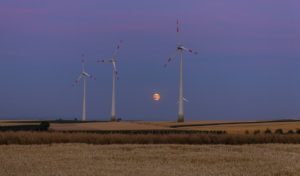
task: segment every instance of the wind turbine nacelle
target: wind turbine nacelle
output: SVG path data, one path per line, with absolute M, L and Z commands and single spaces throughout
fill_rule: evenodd
M 86 77 L 90 77 L 90 75 L 88 73 L 84 72 L 80 73 L 82 74 L 82 76 Z
M 177 50 L 184 50 L 184 47 L 182 46 L 177 46 Z

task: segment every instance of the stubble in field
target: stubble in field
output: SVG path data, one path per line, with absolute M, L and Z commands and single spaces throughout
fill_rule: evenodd
M 45 176 L 56 175 L 67 176 L 65 175 L 80 176 L 84 175 L 127 176 L 168 176 L 223 175 L 296 175 L 300 173 L 300 145 L 282 145 L 278 144 L 233 146 L 227 145 L 99 145 L 77 144 L 55 144 L 53 145 L 6 145 L 0 146 L 0 175 L 28 175 Z

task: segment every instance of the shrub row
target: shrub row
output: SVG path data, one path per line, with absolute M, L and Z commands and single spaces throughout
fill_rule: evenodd
M 22 125 L 6 126 L 0 126 L 0 131 L 47 131 L 50 125 L 49 122 L 44 121 L 39 124 L 35 125 Z
M 295 130 L 297 131 L 291 130 L 289 130 L 285 133 L 284 132 L 282 129 L 276 129 L 274 132 L 275 134 L 300 134 L 300 129 Z M 262 133 L 266 134 L 270 134 L 274 133 L 268 128 L 263 132 L 259 131 L 261 130 L 256 130 L 252 133 L 256 135 Z M 246 129 L 245 134 L 249 134 L 251 133 L 247 130 Z
M 162 135 L 165 134 L 224 134 L 228 133 L 226 131 L 216 130 L 209 130 L 211 131 L 205 130 L 89 130 L 85 131 L 81 130 L 75 131 L 77 130 L 66 130 L 68 131 L 63 131 L 61 132 L 68 133 L 83 133 L 81 132 L 88 133 L 107 134 L 128 134 L 132 135 L 141 134 L 147 135 L 148 134 Z
M 87 131 L 81 130 L 77 130 L 79 131 L 73 130 L 68 130 L 66 131 L 61 131 L 64 132 L 83 132 L 88 133 L 107 134 L 225 134 L 226 132 L 227 131 L 215 130 L 166 130 L 85 130 Z M 42 121 L 39 125 L 24 125 L 4 126 L 0 126 L 0 131 L 48 131 L 50 124 L 50 123 L 46 121 Z
M 287 143 L 300 144 L 300 135 L 294 134 L 289 135 L 267 134 L 259 134 L 255 135 L 251 134 L 247 135 L 243 134 L 166 134 L 162 135 L 158 134 L 138 134 L 134 135 L 130 134 L 108 134 L 86 133 L 73 133 L 51 132 L 0 132 L 0 144 L 24 144 L 28 145 L 33 144 L 42 144 L 65 143 L 76 143 L 99 144 L 230 144 L 234 145 L 243 144 L 250 144 L 273 143 Z
M 290 119 L 280 119 L 282 120 L 278 120 L 262 121 L 258 121 L 242 122 L 229 122 L 213 123 L 208 123 L 194 124 L 196 123 L 190 124 L 178 124 L 170 126 L 172 128 L 185 127 L 206 126 L 213 126 L 226 125 L 230 125 L 247 124 L 254 124 L 269 123 L 273 123 L 290 122 L 300 122 L 300 120 Z

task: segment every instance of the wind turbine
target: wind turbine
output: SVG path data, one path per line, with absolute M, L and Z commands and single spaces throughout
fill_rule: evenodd
M 82 70 L 80 74 L 76 80 L 75 79 L 75 84 L 73 84 L 74 87 L 76 83 L 78 85 L 81 80 L 83 81 L 83 95 L 82 112 L 82 121 L 86 121 L 87 118 L 86 113 L 86 101 L 87 93 L 86 95 L 87 85 L 87 79 L 92 78 L 93 78 L 93 76 L 86 72 L 85 69 L 85 60 L 83 59 L 81 60 L 82 66 Z M 81 56 L 84 57 L 84 55 Z
M 179 21 L 177 18 L 177 38 L 176 51 L 168 59 L 166 64 L 164 64 L 164 67 L 168 67 L 166 66 L 179 55 L 180 59 L 180 73 L 179 88 L 178 107 L 178 118 L 177 122 L 184 122 L 184 101 L 188 101 L 184 98 L 183 87 L 183 53 L 188 52 L 197 55 L 198 53 L 193 51 L 192 49 L 186 48 L 180 40 L 179 37 L 180 32 L 179 25 Z
M 96 62 L 101 63 L 108 63 L 112 64 L 112 97 L 111 114 L 111 121 L 116 121 L 116 88 L 116 79 L 118 79 L 118 72 L 116 66 L 117 58 L 117 54 L 120 48 L 121 43 L 122 45 L 122 40 L 120 40 L 117 45 L 117 46 L 114 51 L 112 57 L 106 60 L 99 60 Z

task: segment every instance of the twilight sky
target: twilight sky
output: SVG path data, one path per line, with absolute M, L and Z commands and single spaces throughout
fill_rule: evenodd
M 0 118 L 5 119 L 55 119 L 59 118 L 70 119 L 79 118 L 81 114 L 82 86 L 71 87 L 81 70 L 80 57 L 83 52 L 87 57 L 87 71 L 97 77 L 97 81 L 89 80 L 88 85 L 88 119 L 109 120 L 111 100 L 111 65 L 97 64 L 96 60 L 110 57 L 118 40 L 124 41 L 119 53 L 119 61 L 118 66 L 120 79 L 117 83 L 117 116 L 127 120 L 177 120 L 177 107 L 179 68 L 179 60 L 175 60 L 166 70 L 162 66 L 176 47 L 176 19 L 180 18 L 182 33 L 181 37 L 185 45 L 199 52 L 197 56 L 185 54 L 184 63 L 185 96 L 190 102 L 185 104 L 186 120 L 254 120 L 288 118 L 300 118 L 300 2 L 296 0 L 190 0 L 185 1 L 181 0 L 130 0 L 126 1 L 108 0 L 44 0 L 0 0 L 0 73 L 2 80 L 0 87 Z M 161 102 L 154 102 L 150 96 L 156 91 L 161 92 Z

